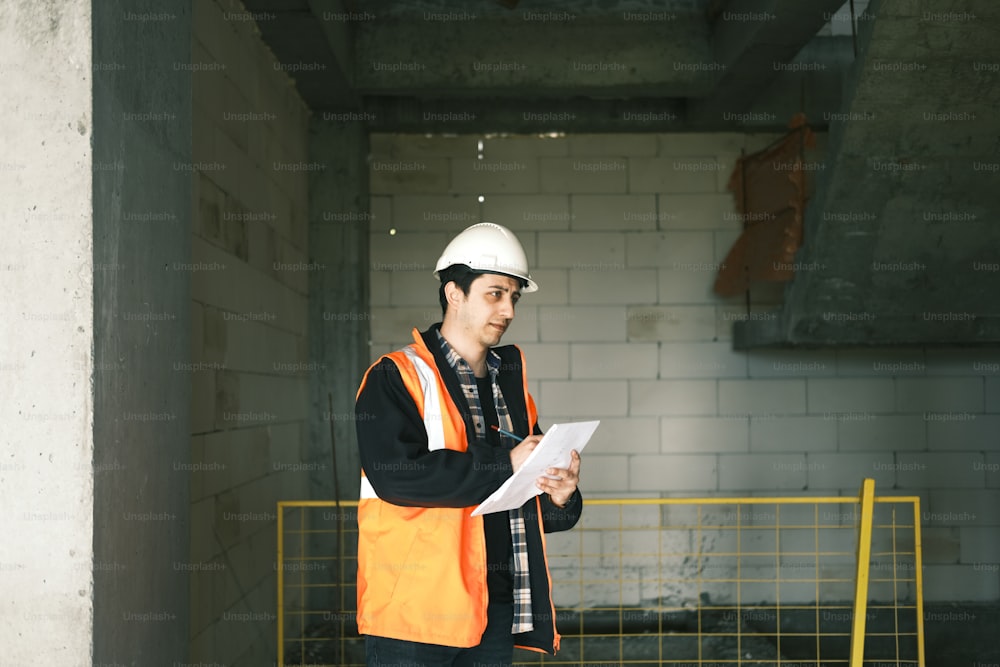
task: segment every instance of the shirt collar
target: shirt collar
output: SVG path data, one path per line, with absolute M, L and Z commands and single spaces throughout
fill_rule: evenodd
M 441 345 L 442 350 L 451 368 L 461 375 L 463 373 L 467 373 L 474 376 L 472 369 L 466 360 L 459 355 L 441 333 L 439 328 L 435 328 L 434 331 Z M 495 379 L 501 364 L 501 360 L 498 354 L 491 347 L 486 356 L 487 369 L 492 379 Z

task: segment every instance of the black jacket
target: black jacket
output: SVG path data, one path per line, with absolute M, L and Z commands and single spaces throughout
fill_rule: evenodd
M 376 362 L 356 403 L 356 421 L 361 464 L 370 483 L 382 500 L 397 505 L 423 507 L 473 507 L 482 502 L 513 473 L 507 449 L 494 447 L 484 440 L 469 439 L 466 452 L 447 449 L 430 451 L 422 418 L 403 382 L 395 363 L 384 357 Z M 554 653 L 554 625 L 549 591 L 550 585 L 539 526 L 540 519 L 545 533 L 568 530 L 578 522 L 582 507 L 582 500 L 578 489 L 564 508 L 556 507 L 545 493 L 540 496 L 541 518 L 534 498 L 523 506 L 529 561 L 534 631 L 515 635 L 515 644 Z M 526 398 L 523 391 L 521 353 L 514 345 L 493 348 L 501 360 L 498 382 L 508 408 L 515 433 L 541 433 L 537 423 L 529 425 Z M 467 434 L 476 434 L 469 407 L 461 389 L 459 378 L 447 361 L 435 333 L 439 323 L 420 334 L 425 344 L 432 353 L 451 398 L 462 414 Z

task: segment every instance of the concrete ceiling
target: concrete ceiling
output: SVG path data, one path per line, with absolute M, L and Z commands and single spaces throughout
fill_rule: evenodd
M 313 110 L 334 112 L 365 111 L 372 130 L 417 132 L 650 131 L 734 129 L 783 130 L 791 114 L 802 109 L 815 118 L 840 105 L 840 79 L 852 59 L 850 38 L 842 36 L 815 37 L 846 0 L 521 0 L 510 10 L 495 0 L 470 0 L 461 4 L 446 0 L 244 0 L 269 45 L 296 80 L 300 92 Z M 806 71 L 793 71 L 793 61 L 821 65 Z
M 263 35 L 311 108 L 334 118 L 361 118 L 372 131 L 439 133 L 511 132 L 782 131 L 793 112 L 804 111 L 813 128 L 829 130 L 828 148 L 806 216 L 804 244 L 781 311 L 765 319 L 736 323 L 736 347 L 805 345 L 1000 344 L 1000 126 L 996 111 L 1000 106 L 1000 4 L 994 0 L 855 0 L 858 30 L 855 42 L 845 0 L 508 0 L 510 10 L 497 0 L 373 0 L 244 0 Z

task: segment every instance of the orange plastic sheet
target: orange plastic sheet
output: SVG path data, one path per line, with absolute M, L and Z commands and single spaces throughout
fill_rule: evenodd
M 794 274 L 794 257 L 802 242 L 803 214 L 807 198 L 806 171 L 803 167 L 803 149 L 815 146 L 815 134 L 808 128 L 804 114 L 796 114 L 789 124 L 790 132 L 780 140 L 762 151 L 742 157 L 738 160 L 728 185 L 736 200 L 736 208 L 744 224 L 744 230 L 728 253 L 714 284 L 714 291 L 721 296 L 734 296 L 747 291 L 754 281 L 788 281 Z

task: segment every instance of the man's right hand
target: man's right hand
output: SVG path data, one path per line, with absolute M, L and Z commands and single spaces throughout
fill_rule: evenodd
M 521 467 L 526 459 L 541 440 L 543 436 L 537 435 L 533 435 L 524 439 L 510 451 L 510 457 L 513 470 L 515 472 Z

